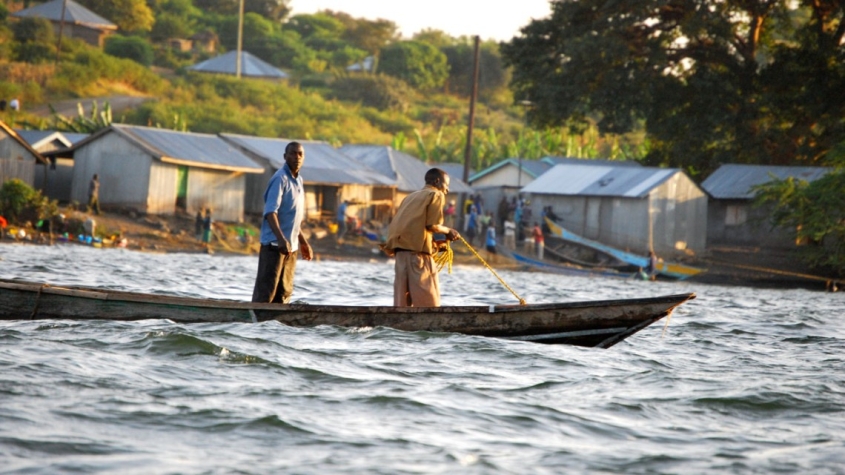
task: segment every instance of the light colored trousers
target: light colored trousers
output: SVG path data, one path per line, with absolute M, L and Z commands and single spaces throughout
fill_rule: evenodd
M 406 251 L 396 251 L 395 258 L 394 307 L 440 307 L 440 301 L 439 280 L 433 257 L 429 254 Z

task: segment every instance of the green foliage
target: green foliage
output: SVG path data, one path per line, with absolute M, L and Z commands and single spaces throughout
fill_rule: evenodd
M 56 50 L 54 45 L 55 41 L 52 25 L 48 20 L 41 18 L 23 18 L 12 24 L 11 29 L 16 43 L 13 48 L 14 54 L 14 58 L 18 61 L 29 63 L 42 63 L 55 59 Z
M 0 188 L 0 215 L 4 216 L 10 223 L 21 224 L 27 221 L 34 222 L 38 220 L 51 217 L 57 214 L 57 207 L 56 202 L 43 197 L 40 192 L 34 189 L 19 179 L 5 181 Z
M 118 35 L 113 35 L 106 40 L 104 51 L 108 54 L 120 58 L 129 59 L 145 66 L 151 65 L 154 58 L 154 54 L 153 49 L 149 42 L 141 38 L 133 36 L 129 37 L 125 37 Z
M 440 47 L 441 51 L 446 55 L 450 71 L 447 83 L 447 91 L 469 97 L 471 93 L 474 64 L 474 45 L 467 42 L 459 43 Z M 506 86 L 509 79 L 509 75 L 503 64 L 501 56 L 498 50 L 498 45 L 494 43 L 485 43 L 480 47 L 479 66 L 478 93 L 480 97 L 492 95 Z
M 699 2 L 666 2 L 662 0 L 641 0 L 634 2 L 607 2 L 603 0 L 583 0 L 576 2 L 553 2 L 551 18 L 531 21 L 522 34 L 501 47 L 507 65 L 512 66 L 515 98 L 531 100 L 535 105 L 528 115 L 534 125 L 579 125 L 596 116 L 601 132 L 626 133 L 645 124 L 651 146 L 648 163 L 686 167 L 707 174 L 722 163 L 811 164 L 845 137 L 845 94 L 845 64 L 842 60 L 842 8 L 825 2 L 794 2 L 787 0 L 752 2 L 706 0 Z
M 95 12 L 99 15 L 115 23 L 123 32 L 147 32 L 151 30 L 155 20 L 153 13 L 145 0 L 77 0 L 78 3 Z
M 156 21 L 150 33 L 150 38 L 154 41 L 164 41 L 173 38 L 188 38 L 194 33 L 193 24 L 187 17 L 165 12 L 156 17 Z
M 55 41 L 52 25 L 49 20 L 42 18 L 25 17 L 16 22 L 12 23 L 11 27 L 15 40 L 22 43 L 32 42 L 39 43 L 51 43 Z
M 56 60 L 56 51 L 54 46 L 48 43 L 32 42 L 27 42 L 25 43 L 17 43 L 15 50 L 15 58 L 16 60 L 28 63 L 43 63 Z
M 5 22 L 7 19 L 9 12 L 8 7 L 4 4 L 0 4 L 0 22 Z
M 99 107 L 97 101 L 93 101 L 89 118 L 85 116 L 84 109 L 81 103 L 77 103 L 78 113 L 77 117 L 69 118 L 57 113 L 51 105 L 50 108 L 52 113 L 53 129 L 61 131 L 66 131 L 78 133 L 93 133 L 110 126 L 112 122 L 112 110 L 109 102 L 105 102 L 102 111 L 99 111 Z
M 91 85 L 103 80 L 118 82 L 141 92 L 152 94 L 159 93 L 164 87 L 164 81 L 158 76 L 145 67 L 131 60 L 118 58 L 106 54 L 96 49 L 89 48 L 82 51 L 77 52 L 59 65 L 59 69 L 48 85 L 51 90 L 59 92 L 70 92 L 84 95 L 99 95 L 95 93 L 91 94 L 87 90 Z
M 383 75 L 352 75 L 338 78 L 332 83 L 332 97 L 345 101 L 358 102 L 366 106 L 373 107 L 380 110 L 393 110 L 405 112 L 408 108 L 411 100 L 413 100 L 415 93 L 405 82 L 399 79 Z
M 411 41 L 402 41 L 390 45 L 382 51 L 380 66 L 380 70 L 385 74 L 399 78 L 420 90 L 429 90 L 442 86 L 448 77 L 449 69 L 446 56 L 436 48 L 426 43 Z

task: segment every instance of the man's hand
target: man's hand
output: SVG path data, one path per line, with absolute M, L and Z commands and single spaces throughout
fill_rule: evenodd
M 458 233 L 456 229 L 450 228 L 448 232 L 446 234 L 447 239 L 451 241 L 455 241 L 459 239 L 460 238 L 460 234 Z
M 300 251 L 303 259 L 307 261 L 312 260 L 313 254 L 312 249 L 310 245 L 306 240 L 302 239 L 300 242 Z
M 284 255 L 287 255 L 291 253 L 291 246 L 289 241 L 283 237 L 279 240 L 279 252 Z

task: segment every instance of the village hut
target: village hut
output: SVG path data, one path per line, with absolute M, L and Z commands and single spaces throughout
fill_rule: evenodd
M 396 150 L 389 146 L 348 144 L 341 147 L 340 151 L 388 178 L 397 188 L 395 203 L 397 207 L 408 194 L 422 189 L 425 185 L 425 173 L 438 165 L 428 165 L 422 161 L 410 155 Z M 458 201 L 460 194 L 471 194 L 474 190 L 458 177 L 450 175 L 450 192 L 446 199 Z
M 87 202 L 88 186 L 93 175 L 98 173 L 100 182 L 100 202 L 103 207 L 128 208 L 149 214 L 171 215 L 181 211 L 193 215 L 199 210 L 211 209 L 216 220 L 238 222 L 244 219 L 245 175 L 262 173 L 264 169 L 219 136 L 119 124 L 113 124 L 72 147 L 74 163 L 71 198 L 80 203 Z
M 46 197 L 65 203 L 70 201 L 70 196 L 73 173 L 73 162 L 72 155 L 65 152 L 75 144 L 89 136 L 89 134 L 54 131 L 26 130 L 16 130 L 22 138 L 47 159 L 47 163 L 38 166 L 35 176 L 35 187 L 41 191 Z
M 789 178 L 811 182 L 820 178 L 830 172 L 830 168 L 816 167 L 782 166 L 727 164 L 721 166 L 702 183 L 702 187 L 709 195 L 707 236 L 708 240 L 708 247 L 727 246 L 757 246 L 767 249 L 787 249 L 795 247 L 796 230 L 773 226 L 770 221 L 771 206 L 754 206 L 756 194 L 754 187 L 778 179 L 782 180 Z
M 561 164 L 554 167 L 520 190 L 527 196 L 531 213 L 539 221 L 543 208 L 550 206 L 564 228 L 572 232 L 617 248 L 640 254 L 653 250 L 660 256 L 692 252 L 699 253 L 705 251 L 707 218 L 707 195 L 680 169 L 671 169 L 617 165 L 589 165 Z
M 354 214 L 360 219 L 384 221 L 392 216 L 395 186 L 391 181 L 367 167 L 357 162 L 325 142 L 296 140 L 304 146 L 305 160 L 301 173 L 305 186 L 308 218 L 318 220 L 334 220 L 339 204 L 345 200 L 354 204 L 346 211 L 350 216 Z M 265 169 L 263 174 L 249 177 L 247 181 L 246 209 L 248 213 L 259 216 L 263 213 L 264 200 L 263 196 L 268 182 L 274 173 L 285 165 L 284 156 L 285 147 L 293 140 L 286 139 L 259 137 L 230 134 L 220 134 L 223 138 L 251 157 Z
M 287 73 L 283 72 L 246 51 L 241 51 L 241 75 L 245 77 L 275 79 L 284 79 L 288 77 Z M 221 55 L 204 61 L 189 67 L 188 69 L 195 72 L 233 75 L 237 75 L 237 51 L 231 51 Z
M 46 159 L 15 131 L 4 122 L 0 120 L 0 186 L 7 181 L 13 179 L 19 179 L 31 187 L 35 187 L 36 181 L 36 166 L 39 164 L 43 165 L 47 163 Z
M 43 18 L 50 21 L 57 36 L 61 34 L 70 38 L 78 38 L 93 46 L 102 47 L 106 38 L 118 29 L 117 25 L 105 19 L 88 9 L 71 0 L 54 0 L 34 6 L 19 11 L 12 14 L 13 17 L 22 18 Z

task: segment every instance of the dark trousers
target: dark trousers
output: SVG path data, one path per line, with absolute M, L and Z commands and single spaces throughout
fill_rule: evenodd
M 271 303 L 288 303 L 293 292 L 294 275 L 296 263 L 296 253 L 292 252 L 286 255 L 279 252 L 278 247 L 267 245 L 261 245 L 259 255 L 259 261 L 257 275 L 253 294 L 252 302 Z

